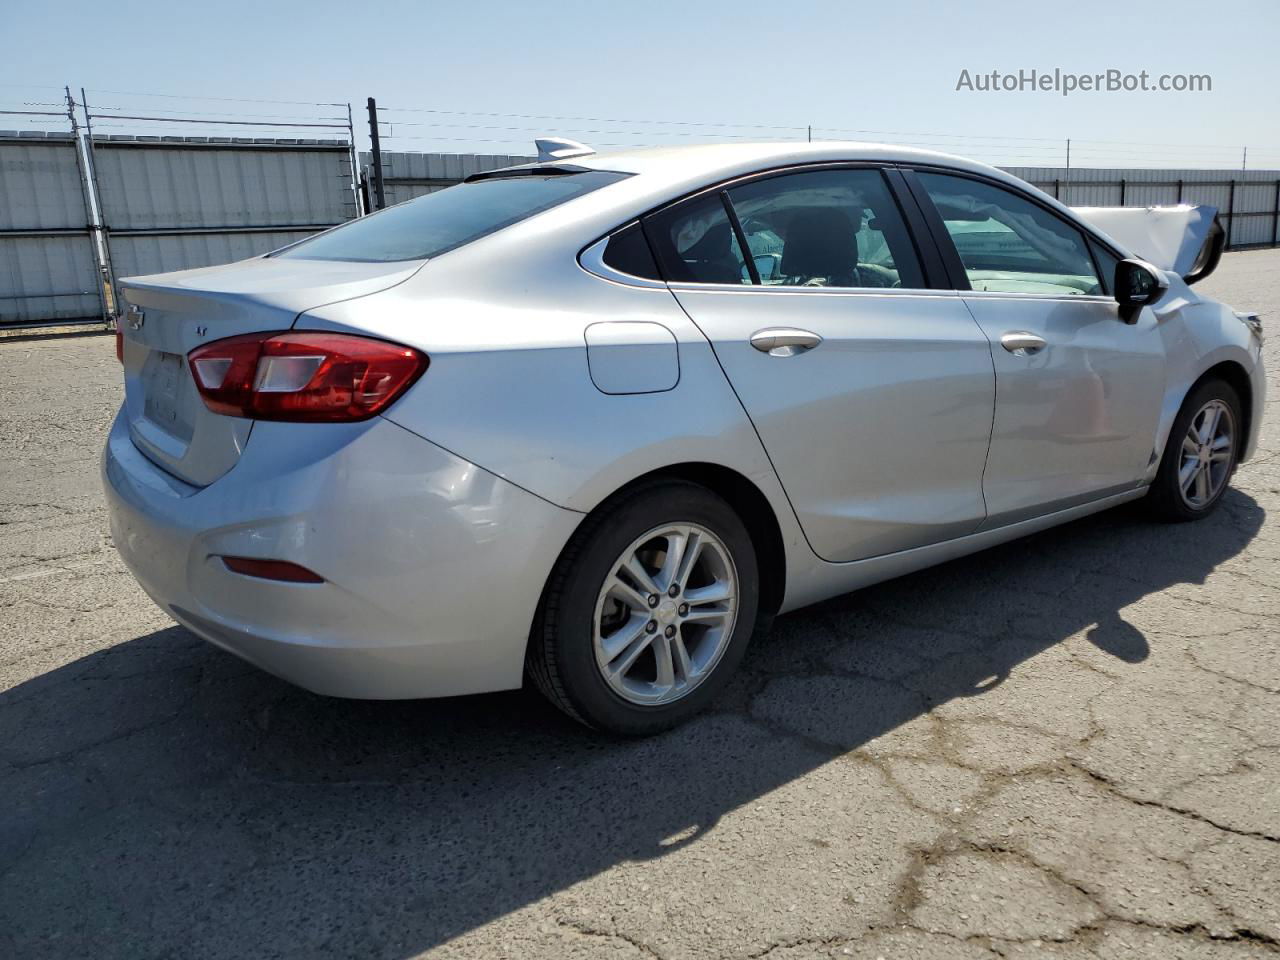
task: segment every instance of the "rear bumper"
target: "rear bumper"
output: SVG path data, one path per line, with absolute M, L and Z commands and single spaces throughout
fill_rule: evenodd
M 188 487 L 153 465 L 134 447 L 123 419 L 117 418 L 103 454 L 102 471 L 113 539 L 127 566 L 154 601 L 194 633 L 280 677 L 316 692 L 334 696 L 383 699 L 454 695 L 519 687 L 528 632 L 545 578 L 582 515 L 552 505 L 383 419 L 340 425 L 258 423 L 236 467 L 207 488 Z M 232 574 L 218 558 L 229 555 L 292 561 L 323 576 L 322 584 L 285 583 Z

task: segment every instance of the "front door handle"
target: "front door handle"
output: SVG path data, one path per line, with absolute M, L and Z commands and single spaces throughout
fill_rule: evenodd
M 775 357 L 790 357 L 814 348 L 822 342 L 822 337 L 809 331 L 796 328 L 767 328 L 758 331 L 751 336 L 750 341 L 754 348 Z
M 1009 352 L 1016 356 L 1025 357 L 1038 353 L 1047 346 L 1047 341 L 1041 337 L 1026 331 L 1012 331 L 1001 335 L 1001 345 Z

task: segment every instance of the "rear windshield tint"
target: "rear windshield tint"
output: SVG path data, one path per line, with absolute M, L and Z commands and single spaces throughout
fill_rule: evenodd
M 608 171 L 585 171 L 565 174 L 488 178 L 443 189 L 348 223 L 275 254 L 285 258 L 371 262 L 414 260 L 437 256 L 585 194 L 625 178 L 627 174 Z

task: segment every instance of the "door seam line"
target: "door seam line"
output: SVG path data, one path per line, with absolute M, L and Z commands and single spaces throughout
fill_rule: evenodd
M 681 310 L 706 341 L 729 388 L 743 412 L 777 481 L 803 539 L 815 558 L 825 563 L 832 563 L 819 554 L 814 547 L 799 517 L 789 492 L 783 482 L 772 457 L 755 423 L 723 365 L 716 349 L 715 344 L 684 306 L 675 292 L 668 287 L 668 291 Z
M 973 532 L 980 532 L 987 527 L 990 517 L 990 509 L 986 497 L 985 480 L 994 441 L 994 429 L 999 401 L 1000 380 L 995 362 L 994 344 L 987 332 L 978 321 L 963 291 L 959 291 L 960 299 L 975 325 L 988 344 L 988 352 L 992 373 L 993 399 L 991 409 L 991 420 L 988 438 L 988 446 L 984 459 L 983 468 L 980 479 L 980 495 L 983 505 L 983 517 Z

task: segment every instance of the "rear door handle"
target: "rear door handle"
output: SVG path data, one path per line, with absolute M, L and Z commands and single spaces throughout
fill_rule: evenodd
M 1047 341 L 1041 337 L 1026 331 L 1012 331 L 1001 335 L 1001 345 L 1009 352 L 1016 356 L 1026 357 L 1038 353 L 1047 346 Z
M 750 339 L 751 345 L 758 350 L 777 357 L 789 357 L 809 350 L 819 345 L 822 341 L 822 337 L 809 331 L 796 328 L 767 328 L 755 332 Z

